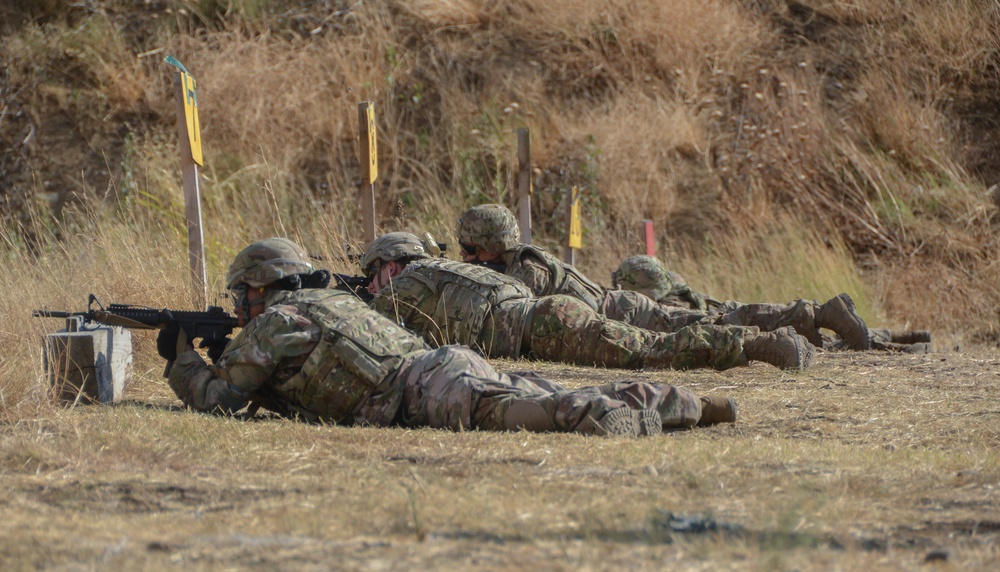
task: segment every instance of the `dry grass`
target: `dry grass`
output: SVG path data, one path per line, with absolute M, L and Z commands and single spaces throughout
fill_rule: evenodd
M 1000 465 L 993 445 L 999 437 L 992 394 L 998 389 L 994 353 L 928 355 L 826 354 L 813 370 L 793 376 L 763 365 L 723 372 L 611 372 L 536 363 L 500 362 L 502 369 L 530 367 L 572 386 L 628 377 L 684 385 L 699 393 L 734 395 L 742 406 L 740 423 L 631 442 L 573 436 L 322 427 L 277 420 L 243 422 L 172 410 L 173 398 L 151 371 L 129 389 L 130 403 L 116 407 L 77 407 L 19 421 L 0 436 L 0 465 L 4 470 L 3 549 L 5 569 L 83 565 L 162 567 L 170 561 L 201 569 L 221 566 L 318 568 L 336 558 L 340 566 L 455 569 L 472 565 L 487 569 L 554 567 L 558 569 L 658 568 L 669 563 L 689 569 L 753 569 L 913 568 L 935 549 L 947 551 L 948 567 L 989 570 L 998 561 L 996 487 L 1000 481 Z M 707 534 L 669 532 L 665 513 L 708 516 L 741 529 Z
M 1000 142 L 990 127 L 997 93 L 997 6 L 991 2 L 658 1 L 238 2 L 178 0 L 147 4 L 101 0 L 2 8 L 0 121 L 2 204 L 0 372 L 0 564 L 5 570 L 78 567 L 305 568 L 458 568 L 915 569 L 934 548 L 949 551 L 942 569 L 994 569 L 998 560 L 996 358 L 1000 296 L 995 235 L 997 204 L 983 191 L 999 177 Z M 761 366 L 721 373 L 640 372 L 630 375 L 738 397 L 741 423 L 633 443 L 558 435 L 494 434 L 314 427 L 280 421 L 240 422 L 176 411 L 147 332 L 134 335 L 137 377 L 123 406 L 59 408 L 39 385 L 39 337 L 59 324 L 27 316 L 30 308 L 82 309 L 89 291 L 110 302 L 186 308 L 189 300 L 173 101 L 166 53 L 179 58 L 197 77 L 206 157 L 203 186 L 210 292 L 216 294 L 231 256 L 248 242 L 269 235 L 291 236 L 343 272 L 343 246 L 357 247 L 357 101 L 376 101 L 380 149 L 379 215 L 384 230 L 430 231 L 454 249 L 453 222 L 466 207 L 483 201 L 513 202 L 516 128 L 532 130 L 535 242 L 558 250 L 563 234 L 562 196 L 574 184 L 584 189 L 585 245 L 577 266 L 602 283 L 623 257 L 642 252 L 641 220 L 655 220 L 661 255 L 696 288 L 721 298 L 778 302 L 850 292 L 871 325 L 933 329 L 939 348 L 974 345 L 971 353 L 914 355 L 824 354 L 815 369 L 794 376 Z M 743 534 L 670 534 L 662 512 L 711 515 L 744 528 Z M 529 363 L 570 386 L 623 378 L 623 373 Z

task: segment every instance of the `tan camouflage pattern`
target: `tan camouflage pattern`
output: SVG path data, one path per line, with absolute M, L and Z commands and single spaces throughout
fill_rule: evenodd
M 604 293 L 604 289 L 577 271 L 574 267 L 563 262 L 543 249 L 534 246 L 522 244 L 503 254 L 502 259 L 506 266 L 505 274 L 517 278 L 527 285 L 536 297 L 560 294 L 568 295 L 583 301 L 595 311 L 600 311 Z
M 545 360 L 630 369 L 646 367 L 712 367 L 723 369 L 747 363 L 742 351 L 745 329 L 710 326 L 682 329 L 675 333 L 660 333 L 642 329 L 601 316 L 580 299 L 562 295 L 533 299 L 526 287 L 517 280 L 484 267 L 437 259 L 411 262 L 372 302 L 373 309 L 420 335 L 432 346 L 455 344 L 467 345 L 488 356 L 515 358 L 523 355 Z
M 453 429 L 556 431 L 595 434 L 602 417 L 616 408 L 655 409 L 660 412 L 664 427 L 679 428 L 693 427 L 701 416 L 701 404 L 698 398 L 683 388 L 636 382 L 628 382 L 571 390 L 531 373 L 498 374 L 485 360 L 468 348 L 459 346 L 445 346 L 437 350 L 409 357 L 397 376 L 405 390 L 404 407 L 399 421 L 404 425 Z
M 639 255 L 626 258 L 612 275 L 612 280 L 614 287 L 638 292 L 662 304 L 705 311 L 708 307 L 710 298 L 691 289 L 687 284 L 683 277 L 669 270 L 655 257 L 646 255 Z
M 185 405 L 199 411 L 207 411 L 225 414 L 232 414 L 244 408 L 249 403 L 249 396 L 234 388 L 224 380 L 218 378 L 218 372 L 208 365 L 198 353 L 192 350 L 178 355 L 168 374 L 168 385 Z
M 376 311 L 424 337 L 431 346 L 458 344 L 474 346 L 477 350 L 488 351 L 477 344 L 486 327 L 486 338 L 494 338 L 492 331 L 496 326 L 493 322 L 498 306 L 509 300 L 529 299 L 532 295 L 523 283 L 487 268 L 443 259 L 429 259 L 410 262 L 403 271 L 376 295 L 371 304 Z M 503 326 L 507 316 L 498 322 Z
M 634 256 L 623 261 L 613 277 L 616 286 L 655 298 L 658 303 L 666 308 L 666 317 L 654 311 L 634 309 L 626 302 L 619 300 L 604 306 L 604 311 L 611 317 L 660 332 L 662 327 L 677 326 L 690 319 L 702 324 L 735 325 L 756 327 L 763 331 L 774 331 L 782 327 L 789 326 L 815 346 L 831 351 L 848 350 L 847 344 L 838 337 L 825 334 L 815 319 L 818 309 L 822 306 L 818 301 L 799 299 L 786 304 L 747 304 L 733 300 L 721 301 L 691 290 L 678 275 L 670 271 L 656 258 L 649 256 Z M 898 351 L 916 353 L 924 353 L 931 350 L 929 342 L 903 343 L 894 340 L 889 330 L 869 328 L 872 349 L 884 351 Z M 703 308 L 702 318 L 697 318 L 699 312 L 681 310 L 696 307 Z
M 268 299 L 268 310 L 249 324 L 228 346 L 217 366 L 208 366 L 195 351 L 184 352 L 176 361 L 167 382 L 185 404 L 197 410 L 231 414 L 245 407 L 252 396 L 276 411 L 314 421 L 452 429 L 563 431 L 596 434 L 604 415 L 620 407 L 659 409 L 665 426 L 691 427 L 700 415 L 700 402 L 684 389 L 641 383 L 624 383 L 572 391 L 534 375 L 498 374 L 488 362 L 467 347 L 449 346 L 427 351 L 421 341 L 363 306 L 347 293 L 325 289 L 277 293 Z
M 622 402 L 634 409 L 655 409 L 660 413 L 663 428 L 686 428 L 693 427 L 700 421 L 702 404 L 699 398 L 687 389 L 676 386 L 625 381 L 605 385 L 580 388 L 578 392 L 584 394 L 600 394 Z M 511 373 L 512 377 L 519 376 L 524 377 L 548 391 L 558 391 L 564 389 L 530 372 L 517 374 Z
M 268 238 L 251 244 L 245 248 L 236 256 L 227 273 L 227 289 L 231 289 L 240 284 L 246 284 L 252 287 L 263 287 L 289 276 L 297 274 L 309 274 L 315 269 L 309 261 L 308 253 L 296 243 L 284 238 Z
M 755 326 L 764 331 L 770 332 L 786 326 L 793 327 L 797 333 L 807 338 L 811 344 L 817 347 L 823 347 L 823 340 L 820 330 L 815 321 L 815 311 L 820 305 L 815 301 L 800 299 L 785 305 L 777 304 L 741 304 L 730 301 L 725 304 L 724 308 L 733 310 L 717 316 L 716 323 L 721 324 Z
M 552 361 L 626 369 L 657 368 L 687 369 L 705 367 L 724 369 L 747 364 L 743 351 L 744 338 L 759 331 L 755 328 L 745 328 L 702 325 L 686 327 L 672 333 L 650 331 L 609 319 L 595 312 L 583 302 L 569 296 L 548 296 L 534 301 L 522 351 L 530 357 Z
M 428 258 L 427 245 L 420 239 L 412 234 L 404 232 L 393 232 L 378 237 L 372 241 L 359 261 L 359 265 L 365 273 L 371 272 L 374 262 L 379 261 L 394 261 L 407 258 L 417 259 Z
M 352 422 L 356 413 L 361 410 L 366 421 L 386 424 L 398 408 L 403 395 L 388 383 L 406 355 L 427 349 L 422 341 L 397 325 L 369 310 L 366 305 L 351 294 L 340 290 L 308 289 L 294 292 L 281 291 L 273 293 L 267 299 L 267 310 L 248 324 L 230 343 L 215 366 L 206 366 L 194 352 L 183 353 L 171 369 L 169 383 L 184 403 L 198 410 L 233 410 L 232 394 L 246 400 L 252 397 L 260 398 L 268 408 L 284 413 L 298 413 L 311 420 L 320 419 L 331 422 Z
M 630 325 L 658 332 L 674 332 L 694 324 L 713 325 L 719 316 L 684 307 L 664 305 L 641 293 L 629 290 L 607 290 L 596 284 L 578 272 L 574 267 L 563 262 L 544 250 L 530 246 L 522 245 L 502 256 L 506 266 L 505 274 L 515 277 L 524 282 L 537 297 L 558 294 L 568 295 L 581 300 L 597 312 L 613 320 L 624 322 Z
M 504 301 L 497 305 L 487 316 L 483 323 L 483 327 L 473 347 L 487 357 L 515 357 L 523 354 L 524 336 L 527 329 L 533 304 L 527 304 L 523 298 L 517 298 Z
M 709 325 L 714 323 L 714 317 L 701 311 L 662 305 L 647 296 L 628 290 L 606 290 L 599 311 L 610 319 L 624 322 L 645 329 L 661 332 L 675 332 L 684 327 L 697 324 Z
M 459 219 L 456 228 L 456 233 L 459 243 L 476 246 L 489 252 L 501 253 L 520 245 L 520 232 L 518 222 L 513 213 L 504 206 L 496 204 L 485 204 L 473 207 L 464 212 Z
M 459 346 L 446 346 L 411 358 L 399 373 L 405 389 L 405 406 L 401 420 L 404 425 L 454 429 L 477 429 L 501 431 L 523 429 L 539 432 L 554 431 L 594 434 L 601 416 L 626 404 L 596 392 L 570 391 L 546 381 L 544 387 L 520 377 L 498 373 L 480 356 L 468 348 Z

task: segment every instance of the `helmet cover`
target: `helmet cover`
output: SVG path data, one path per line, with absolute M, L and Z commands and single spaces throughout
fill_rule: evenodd
M 456 232 L 458 243 L 477 247 L 486 251 L 499 254 L 517 247 L 521 242 L 520 232 L 517 219 L 510 210 L 500 204 L 486 204 L 473 207 L 463 213 L 458 221 Z
M 237 254 L 227 273 L 227 289 L 232 289 L 242 283 L 254 287 L 264 287 L 288 276 L 299 274 L 308 274 L 314 271 L 313 265 L 308 261 L 309 257 L 306 251 L 293 241 L 283 238 L 269 238 L 252 243 Z

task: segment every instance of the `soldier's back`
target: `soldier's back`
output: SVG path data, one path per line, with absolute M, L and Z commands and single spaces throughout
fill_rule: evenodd
M 274 388 L 276 395 L 301 413 L 334 422 L 345 421 L 358 405 L 373 395 L 387 390 L 386 382 L 407 356 L 427 349 L 423 340 L 374 311 L 350 293 L 331 289 L 306 289 L 282 293 L 270 308 L 295 314 L 298 319 L 307 319 L 321 329 L 319 341 L 304 359 L 298 372 Z
M 401 273 L 375 297 L 372 305 L 377 311 L 422 336 L 432 345 L 459 344 L 474 345 L 480 333 L 485 319 L 499 304 L 512 300 L 533 298 L 530 290 L 518 280 L 485 267 L 439 259 L 411 261 Z

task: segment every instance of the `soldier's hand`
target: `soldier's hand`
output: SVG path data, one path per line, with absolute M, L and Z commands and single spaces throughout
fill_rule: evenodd
M 177 354 L 178 337 L 182 329 L 177 321 L 171 321 L 168 326 L 160 331 L 157 337 L 157 352 L 161 357 L 170 362 L 176 360 Z M 193 348 L 188 342 L 188 347 Z
M 218 362 L 231 339 L 227 337 L 221 337 L 223 338 L 211 339 L 202 339 L 198 347 L 202 349 L 207 349 L 207 354 L 213 364 Z

